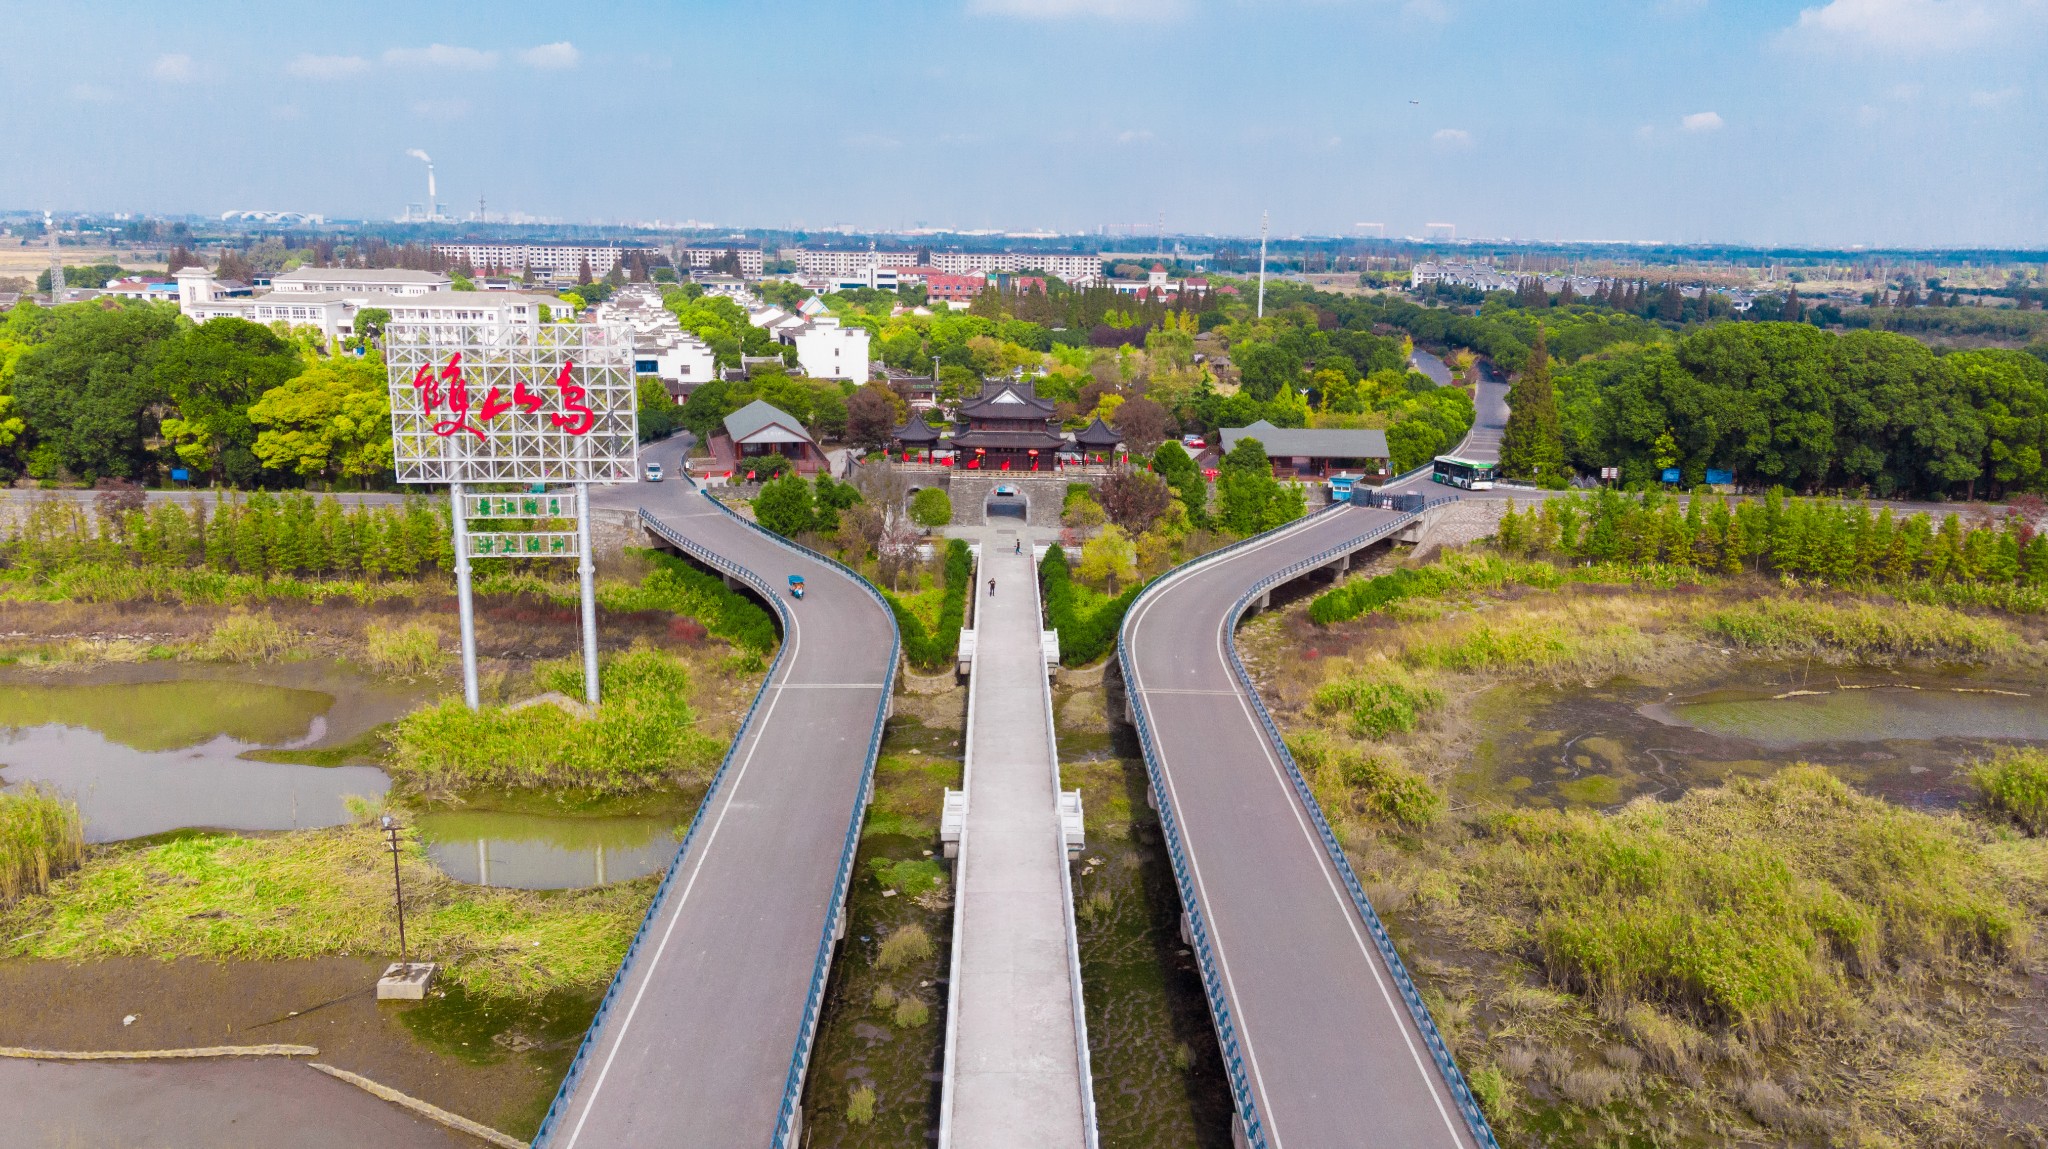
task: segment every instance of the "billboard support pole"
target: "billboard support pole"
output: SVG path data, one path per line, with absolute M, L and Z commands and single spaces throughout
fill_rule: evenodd
M 478 681 L 466 504 L 463 483 L 451 481 L 450 490 L 462 668 L 465 703 L 473 711 L 480 708 L 480 694 Z
M 585 689 L 586 701 L 593 706 L 598 705 L 600 694 L 595 593 L 595 570 L 591 544 L 589 483 L 576 483 L 577 540 Z

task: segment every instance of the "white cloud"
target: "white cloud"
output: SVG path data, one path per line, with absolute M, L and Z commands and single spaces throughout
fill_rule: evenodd
M 518 53 L 520 61 L 530 67 L 547 70 L 561 70 L 575 68 L 580 62 L 581 52 L 568 40 L 535 46 Z
M 1831 0 L 1823 6 L 1804 9 L 1785 36 L 1792 41 L 1822 48 L 1844 47 L 1904 55 L 1951 51 L 1997 40 L 2011 40 L 2048 25 L 2048 0 Z
M 1687 115 L 1681 118 L 1681 125 L 1687 132 L 1708 132 L 1720 130 L 1726 123 L 1718 113 L 1711 111 L 1705 111 Z
M 421 118 L 448 121 L 464 118 L 470 113 L 471 105 L 469 101 L 458 98 L 418 100 L 411 105 L 412 112 Z
M 113 92 L 101 86 L 83 83 L 71 85 L 67 93 L 73 100 L 90 103 L 112 103 L 116 98 Z
M 1446 127 L 1439 129 L 1433 133 L 1431 138 L 1434 145 L 1443 150 L 1462 150 L 1472 147 L 1472 137 L 1470 132 L 1464 129 Z
M 970 14 L 1037 20 L 1056 20 L 1072 18 L 1096 18 L 1117 21 L 1152 21 L 1170 19 L 1181 15 L 1185 6 L 1182 0 L 968 0 L 967 9 Z
M 1119 132 L 1114 138 L 1118 144 L 1129 144 L 1149 142 L 1154 139 L 1154 133 L 1146 129 L 1130 129 Z
M 1976 108 L 1995 109 L 2010 103 L 2020 95 L 2020 89 L 2016 86 L 2011 86 L 1995 91 L 1980 90 L 1972 92 L 1968 97 L 1968 102 Z
M 444 70 L 483 70 L 495 66 L 498 57 L 496 52 L 435 43 L 425 48 L 407 49 L 389 49 L 382 54 L 385 63 L 400 66 L 416 66 Z
M 349 55 L 321 55 L 302 53 L 287 63 L 285 70 L 288 74 L 302 78 L 322 80 L 332 80 L 358 75 L 370 69 L 370 62 L 361 57 Z
M 196 79 L 197 71 L 194 60 L 190 55 L 182 53 L 170 53 L 159 56 L 151 68 L 151 74 L 156 80 L 172 83 L 185 83 Z
M 1657 133 L 1654 125 L 1646 123 L 1634 130 L 1634 136 L 1639 142 L 1648 143 L 1654 140 Z

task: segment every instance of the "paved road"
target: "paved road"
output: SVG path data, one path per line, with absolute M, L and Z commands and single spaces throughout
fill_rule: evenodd
M 806 1018 L 807 996 L 849 826 L 862 812 L 873 730 L 892 674 L 893 619 L 867 591 L 829 565 L 795 553 L 718 509 L 684 481 L 606 489 L 600 503 L 643 503 L 671 529 L 781 587 L 790 572 L 805 576 L 809 596 L 792 607 L 784 660 L 766 687 L 751 727 L 735 747 L 729 771 L 700 814 L 697 828 L 606 1015 L 586 1040 L 584 1068 L 538 1143 L 558 1149 L 602 1149 L 650 1145 L 766 1146 L 775 1132 L 789 1066 Z
M 1073 920 L 1062 872 L 1067 862 L 1060 822 L 1035 570 L 1028 538 L 1018 554 L 1019 530 L 990 528 L 983 531 L 965 782 L 970 807 L 957 863 L 956 966 L 952 971 L 948 1071 L 943 1088 L 941 1149 L 1079 1149 L 1092 1143 L 1082 1100 L 1091 1083 L 1080 1057 L 1075 1005 L 1079 1000 L 1068 955 Z
M 1124 626 L 1123 640 L 1132 664 L 1131 696 L 1153 734 L 1157 768 L 1191 862 L 1188 896 L 1205 919 L 1267 1146 L 1461 1147 L 1473 1144 L 1384 964 L 1227 659 L 1237 598 L 1260 578 L 1292 563 L 1361 538 L 1403 517 L 1387 511 L 1340 507 L 1169 577 L 1141 597 Z
M 0 1059 L 1 1144 L 24 1149 L 264 1149 L 280 1146 L 327 1149 L 375 1146 L 408 1149 L 472 1149 L 486 1143 L 447 1128 L 292 1060 L 268 1059 L 177 1062 L 53 1062 Z

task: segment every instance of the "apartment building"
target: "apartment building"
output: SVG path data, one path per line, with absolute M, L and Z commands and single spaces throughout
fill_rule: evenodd
M 731 246 L 715 246 L 693 246 L 685 248 L 683 252 L 685 268 L 691 271 L 709 270 L 715 262 L 722 260 L 729 255 L 737 255 L 740 274 L 744 277 L 758 278 L 764 274 L 765 258 L 762 249 Z
M 577 281 L 585 267 L 593 278 L 601 278 L 609 274 L 629 252 L 641 251 L 656 259 L 664 259 L 659 250 L 651 247 L 465 243 L 433 244 L 433 252 L 453 265 L 465 263 L 477 270 L 500 269 L 510 274 L 556 283 Z

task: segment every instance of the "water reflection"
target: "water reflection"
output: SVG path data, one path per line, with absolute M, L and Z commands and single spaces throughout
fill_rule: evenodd
M 584 816 L 481 810 L 422 812 L 416 823 L 433 862 L 454 879 L 474 884 L 532 889 L 581 888 L 640 877 L 664 869 L 675 855 L 685 821 L 675 816 L 645 815 Z
M 1790 692 L 1769 698 L 1741 697 L 1645 707 L 1646 716 L 1727 737 L 1738 738 L 1777 748 L 1816 742 L 1928 740 L 1952 737 L 2031 740 L 2048 739 L 2048 708 L 2040 699 L 2008 693 L 1879 685 L 1873 688 Z
M 346 795 L 381 796 L 390 785 L 382 770 L 365 766 L 318 767 L 249 761 L 239 756 L 259 746 L 223 735 L 175 750 L 138 750 L 85 727 L 46 725 L 0 733 L 0 779 L 11 786 L 32 782 L 60 789 L 79 803 L 88 842 L 106 842 L 194 827 L 255 831 L 323 827 L 347 822 Z

